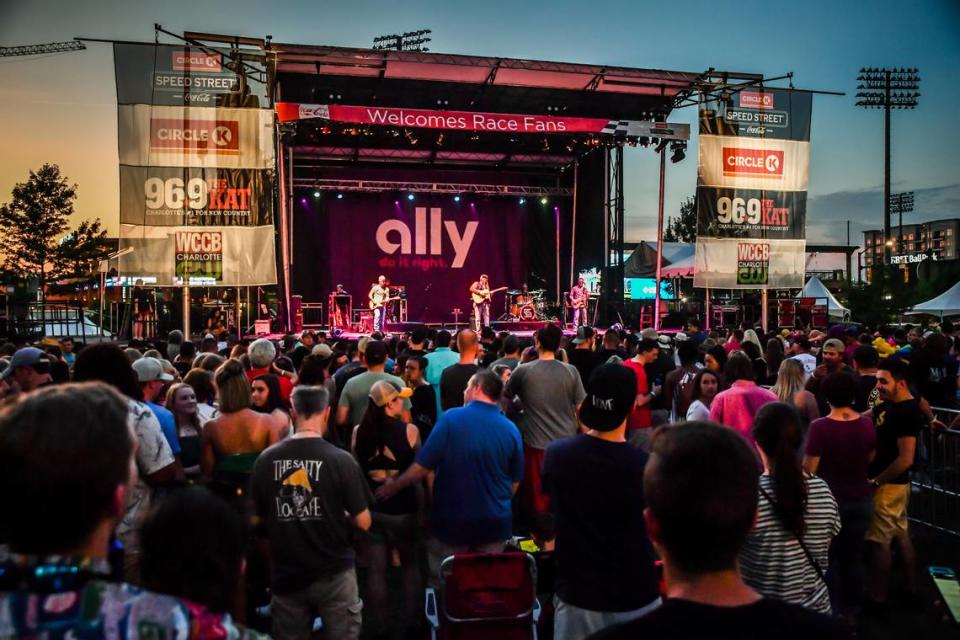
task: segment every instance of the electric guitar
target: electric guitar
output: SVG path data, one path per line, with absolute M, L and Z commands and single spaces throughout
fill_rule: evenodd
M 472 301 L 476 304 L 481 304 L 485 302 L 490 302 L 492 294 L 505 290 L 509 287 L 504 286 L 493 290 L 488 290 L 484 293 L 476 292 L 471 292 L 471 297 Z
M 585 309 L 587 306 L 588 293 L 584 290 L 584 293 L 579 297 L 575 297 L 572 291 L 568 294 L 569 301 L 571 308 L 578 309 Z
M 396 296 L 394 297 L 390 297 L 379 301 L 373 300 L 369 300 L 369 307 L 372 311 L 383 307 L 389 303 L 400 299 L 400 296 Z

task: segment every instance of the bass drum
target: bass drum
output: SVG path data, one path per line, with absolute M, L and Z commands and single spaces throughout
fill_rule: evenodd
M 519 318 L 524 321 L 532 321 L 537 319 L 537 311 L 534 304 L 527 304 L 520 307 L 519 312 Z

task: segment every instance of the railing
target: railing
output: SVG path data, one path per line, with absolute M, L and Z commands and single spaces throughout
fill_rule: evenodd
M 57 337 L 68 336 L 85 341 L 89 334 L 96 335 L 96 328 L 86 322 L 84 308 L 80 303 L 38 302 L 19 303 L 8 299 L 4 314 L 4 329 L 7 336 L 19 335 L 31 340 L 38 340 L 46 336 Z
M 914 467 L 911 475 L 912 489 L 908 513 L 911 521 L 960 537 L 960 429 L 934 429 L 926 426 L 921 432 L 918 441 Z M 934 408 L 934 412 L 941 421 L 949 427 L 960 413 L 957 409 Z

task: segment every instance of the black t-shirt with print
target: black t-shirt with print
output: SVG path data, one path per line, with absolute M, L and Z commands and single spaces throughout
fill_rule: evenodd
M 274 568 L 272 587 L 277 593 L 287 593 L 304 588 L 319 578 L 341 572 L 353 567 L 355 555 L 351 542 L 354 527 L 345 514 L 356 515 L 367 509 L 372 500 L 366 481 L 358 464 L 351 455 L 319 437 L 292 437 L 271 447 L 258 456 L 253 475 L 253 496 L 258 514 L 265 525 L 272 552 Z
M 768 598 L 763 598 L 749 605 L 731 607 L 715 606 L 678 599 L 666 600 L 663 605 L 650 613 L 630 622 L 609 627 L 591 636 L 589 640 L 653 640 L 658 639 L 681 640 L 707 638 L 729 640 L 834 640 L 850 638 L 849 634 L 838 620 L 799 606 Z
M 884 402 L 873 409 L 873 418 L 877 435 L 877 452 L 874 460 L 870 465 L 868 471 L 870 477 L 876 477 L 895 461 L 899 454 L 897 440 L 902 437 L 917 437 L 926 420 L 921 411 L 919 400 L 911 399 L 898 402 Z M 909 482 L 909 470 L 887 482 L 894 484 L 905 484 Z
M 856 397 L 854 409 L 861 413 L 873 409 L 879 402 L 879 392 L 876 387 L 877 378 L 875 373 L 861 374 L 857 377 L 856 388 Z

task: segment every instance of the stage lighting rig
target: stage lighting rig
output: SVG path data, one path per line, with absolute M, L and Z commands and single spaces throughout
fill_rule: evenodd
M 920 79 L 917 67 L 903 68 L 877 68 L 870 67 L 859 69 L 856 107 L 884 109 L 884 177 L 883 218 L 884 238 L 891 238 L 890 151 L 891 109 L 913 109 L 918 105 Z M 884 264 L 889 265 L 891 256 L 889 245 L 885 245 L 883 260 Z
M 671 163 L 677 163 L 681 161 L 685 158 L 687 143 L 683 141 L 675 141 L 670 144 L 670 149 L 672 153 L 671 158 Z

